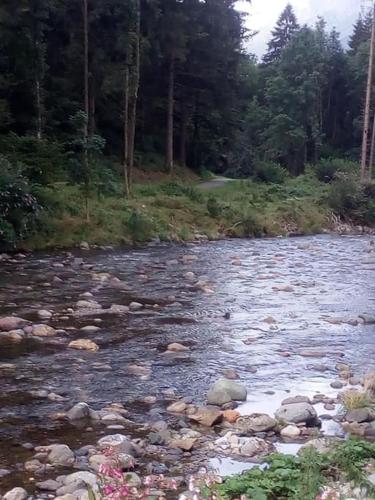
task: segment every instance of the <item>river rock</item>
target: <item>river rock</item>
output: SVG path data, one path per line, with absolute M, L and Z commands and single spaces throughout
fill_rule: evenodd
M 177 448 L 187 452 L 192 450 L 197 440 L 196 438 L 177 438 L 179 439 L 174 439 L 169 442 L 169 447 L 173 448 Z
M 131 302 L 129 305 L 129 309 L 134 311 L 138 310 L 143 309 L 144 305 L 138 302 Z
M 76 303 L 76 307 L 82 309 L 101 309 L 102 307 L 97 301 L 91 300 L 80 300 Z
M 344 386 L 342 382 L 338 381 L 333 381 L 330 385 L 332 388 L 337 389 L 342 389 Z
M 25 335 L 24 331 L 21 329 L 17 329 L 19 330 L 13 330 L 6 332 L 0 332 L 0 339 L 4 339 L 10 342 L 18 343 L 22 341 L 24 339 Z
M 124 314 L 129 312 L 129 307 L 125 305 L 114 304 L 113 303 L 109 309 L 109 312 L 115 314 Z
M 71 348 L 79 350 L 87 350 L 92 352 L 96 352 L 99 350 L 99 346 L 94 342 L 88 339 L 76 339 L 78 340 L 71 341 L 68 345 L 69 348 Z
M 232 368 L 226 368 L 228 369 L 223 369 L 222 372 L 225 378 L 227 379 L 234 380 L 239 378 L 239 376 L 236 370 Z
M 116 434 L 112 435 L 108 435 L 103 437 L 104 438 L 99 439 L 98 444 L 101 449 L 111 448 L 114 452 L 121 452 L 130 455 L 134 456 L 135 447 L 131 440 L 127 436 L 120 434 Z
M 167 411 L 173 413 L 182 413 L 186 411 L 187 405 L 184 401 L 176 401 L 167 407 Z
M 100 329 L 100 327 L 92 325 L 89 325 L 85 326 L 80 328 L 80 329 L 82 332 L 89 333 L 95 333 L 99 331 Z
M 371 409 L 365 408 L 359 408 L 357 409 L 350 410 L 346 413 L 345 418 L 345 420 L 349 422 L 358 422 L 356 423 L 370 422 L 374 420 L 375 416 L 374 411 L 371 411 Z
M 230 409 L 222 412 L 224 420 L 230 423 L 235 423 L 240 417 L 241 416 L 239 412 L 235 410 Z
M 52 327 L 47 325 L 41 324 L 35 324 L 37 325 L 33 325 L 30 333 L 32 336 L 43 337 L 51 337 L 57 335 L 56 330 Z
M 317 452 L 321 453 L 325 453 L 329 452 L 338 441 L 337 438 L 333 438 L 325 437 L 323 438 L 319 438 L 313 439 L 307 442 L 302 446 L 301 450 L 311 447 L 315 449 Z
M 255 437 L 250 437 L 248 438 L 239 438 L 239 444 L 240 454 L 247 457 L 251 457 L 268 454 L 270 450 L 270 446 L 265 440 Z
M 74 483 L 82 482 L 89 486 L 93 488 L 96 486 L 97 482 L 97 478 L 95 474 L 85 471 L 80 471 L 72 473 L 66 476 L 64 480 L 64 484 L 67 485 Z
M 22 318 L 11 316 L 7 317 L 4 317 L 0 318 L 0 331 L 7 331 L 16 330 L 22 328 L 28 324 L 28 321 L 27 321 Z
M 299 403 L 311 403 L 309 398 L 305 396 L 304 396 L 296 395 L 298 396 L 290 397 L 289 397 L 283 400 L 281 404 L 282 406 L 290 404 Z
M 281 436 L 287 438 L 291 439 L 300 436 L 301 432 L 301 431 L 296 425 L 292 425 L 292 424 L 283 428 L 280 432 Z
M 209 391 L 207 395 L 207 400 L 209 404 L 216 405 L 222 405 L 231 401 L 245 401 L 247 397 L 247 392 L 246 388 L 242 385 L 238 383 L 231 380 L 225 379 L 221 379 L 214 384 Z
M 266 414 L 254 414 L 249 416 L 241 416 L 236 423 L 235 428 L 244 434 L 249 434 L 261 432 L 266 432 L 275 428 L 277 424 L 276 420 L 272 418 Z
M 81 481 L 76 481 L 78 482 L 73 482 L 67 485 L 60 486 L 56 491 L 57 498 L 63 498 L 63 499 L 71 497 L 75 500 L 76 500 L 77 497 L 75 495 L 71 495 L 77 490 L 82 489 L 86 487 L 86 483 L 85 483 Z
M 359 318 L 363 320 L 364 324 L 375 324 L 375 315 L 371 315 L 363 314 L 358 316 L 360 317 Z
M 38 489 L 48 491 L 56 491 L 61 485 L 61 483 L 51 479 L 48 480 L 40 482 L 37 482 L 36 485 Z
M 0 363 L 0 374 L 4 374 L 5 375 L 15 372 L 17 368 L 15 364 L 9 363 Z
M 204 426 L 210 427 L 217 423 L 221 422 L 223 416 L 222 412 L 215 408 L 211 407 L 198 407 L 195 413 L 188 416 L 190 420 Z
M 72 450 L 66 445 L 60 444 L 55 444 L 57 445 L 52 445 L 48 447 L 50 451 L 48 455 L 48 460 L 51 464 L 55 465 L 66 466 L 72 466 L 75 460 L 75 456 Z
M 25 500 L 28 496 L 28 494 L 26 490 L 20 487 L 16 487 L 6 493 L 3 497 L 3 500 Z
M 317 418 L 317 414 L 314 408 L 311 404 L 307 403 L 294 403 L 281 406 L 276 412 L 275 415 L 276 419 L 282 421 L 289 423 L 314 423 Z
M 172 343 L 168 345 L 167 350 L 167 351 L 172 352 L 180 352 L 189 351 L 189 347 L 183 345 L 179 343 Z
M 90 418 L 90 407 L 84 402 L 80 402 L 75 405 L 68 411 L 66 415 L 69 420 L 71 421 Z
M 37 313 L 37 314 L 40 319 L 50 319 L 52 316 L 52 312 L 47 310 L 39 310 Z

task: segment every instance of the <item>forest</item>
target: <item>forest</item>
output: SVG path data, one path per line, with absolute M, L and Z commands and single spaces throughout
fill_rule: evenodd
M 374 186 L 370 181 L 374 150 L 372 146 L 364 182 L 358 184 L 358 178 L 372 22 L 371 12 L 355 18 L 348 47 L 343 45 L 336 29 L 328 29 L 324 18 L 318 18 L 314 26 L 300 25 L 289 3 L 280 15 L 262 61 L 249 52 L 249 40 L 257 34 L 247 28 L 246 15 L 237 10 L 235 0 L 71 0 L 67 2 L 47 0 L 2 1 L 0 9 L 0 240 L 9 246 L 35 235 L 34 245 L 58 244 L 55 234 L 76 233 L 69 241 L 89 238 L 92 231 L 97 243 L 110 242 L 114 235 L 99 235 L 108 220 L 121 218 L 121 226 L 112 232 L 132 233 L 132 240 L 176 236 L 176 228 L 170 228 L 170 212 L 194 210 L 187 205 L 200 202 L 200 210 L 183 218 L 182 235 L 200 229 L 191 222 L 202 216 L 220 220 L 218 231 L 232 234 L 231 228 L 242 226 L 242 233 L 273 233 L 263 220 L 255 220 L 270 196 L 289 203 L 292 194 L 295 206 L 307 190 L 318 206 L 322 197 L 337 216 L 370 226 L 375 220 Z M 195 189 L 198 176 L 208 177 L 213 173 L 241 180 L 245 196 L 241 215 L 232 203 L 238 184 L 211 195 Z M 168 212 L 161 221 L 162 203 Z

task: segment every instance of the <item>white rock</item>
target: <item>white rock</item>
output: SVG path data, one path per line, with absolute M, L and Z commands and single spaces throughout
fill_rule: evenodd
M 79 329 L 82 331 L 86 333 L 94 333 L 100 330 L 100 327 L 92 325 L 88 325 L 81 328 Z
M 64 480 L 64 484 L 67 485 L 75 482 L 79 482 L 81 481 L 94 488 L 97 483 L 97 477 L 95 474 L 85 471 L 80 471 L 67 475 Z
M 289 425 L 285 427 L 280 431 L 281 436 L 288 438 L 293 438 L 298 437 L 301 433 L 301 431 L 297 426 L 293 425 Z
M 28 495 L 27 491 L 22 488 L 18 487 L 16 487 L 9 491 L 3 496 L 3 500 L 25 500 L 28 496 Z
M 143 308 L 144 307 L 143 304 L 136 302 L 131 302 L 129 305 L 130 310 L 139 310 Z
M 52 312 L 47 310 L 39 310 L 37 313 L 37 314 L 40 319 L 50 319 L 52 316 Z

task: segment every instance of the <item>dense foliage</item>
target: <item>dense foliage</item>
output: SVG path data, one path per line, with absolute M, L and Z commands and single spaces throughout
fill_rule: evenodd
M 78 186 L 81 198 L 86 200 L 86 218 L 89 223 L 89 197 L 122 196 L 122 177 L 126 179 L 125 191 L 128 195 L 133 181 L 133 167 L 174 172 L 178 164 L 199 171 L 209 170 L 242 178 L 252 177 L 258 181 L 280 184 L 290 175 L 301 175 L 308 164 L 317 164 L 317 175 L 323 183 L 337 182 L 342 194 L 341 200 L 331 200 L 340 215 L 355 199 L 373 200 L 373 194 L 346 193 L 343 180 L 335 178 L 340 171 L 351 175 L 343 161 L 331 158 L 359 159 L 364 95 L 371 23 L 371 16 L 361 16 L 355 24 L 348 50 L 344 50 L 337 31 L 327 31 L 324 19 L 319 18 L 315 26 L 300 26 L 290 4 L 282 12 L 272 33 L 267 53 L 261 63 L 245 49 L 252 34 L 245 26 L 245 16 L 237 10 L 235 0 L 75 0 L 64 2 L 55 0 L 3 0 L 0 9 L 0 152 L 18 173 L 17 185 L 27 201 L 30 189 L 47 205 L 57 197 L 39 186 L 60 190 L 64 186 Z M 35 210 L 17 201 L 17 211 L 2 212 L 3 237 L 12 240 L 23 235 Z M 360 202 L 360 210 L 350 209 L 357 215 L 367 210 L 369 204 Z M 14 193 L 2 196 L 4 205 L 17 197 Z M 0 175 L 6 179 L 8 169 L 2 161 Z M 208 205 L 213 216 L 218 209 L 212 201 Z M 134 212 L 131 223 L 142 219 Z M 15 221 L 16 213 L 22 213 L 20 221 Z

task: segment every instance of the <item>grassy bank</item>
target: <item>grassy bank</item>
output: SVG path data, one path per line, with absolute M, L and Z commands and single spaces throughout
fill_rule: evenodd
M 132 197 L 127 199 L 119 194 L 105 197 L 92 196 L 90 200 L 90 221 L 86 222 L 82 194 L 77 187 L 63 184 L 38 189 L 38 197 L 42 206 L 47 207 L 40 213 L 34 232 L 19 245 L 23 248 L 32 249 L 75 246 L 84 240 L 91 244 L 112 244 L 116 245 L 148 241 L 155 238 L 165 241 L 191 241 L 198 233 L 212 239 L 227 236 L 235 237 L 316 233 L 329 225 L 329 210 L 325 200 L 328 192 L 327 185 L 320 182 L 312 176 L 301 176 L 279 184 L 269 184 L 251 181 L 231 181 L 216 189 L 204 189 L 195 178 L 180 180 L 154 180 L 135 184 Z

